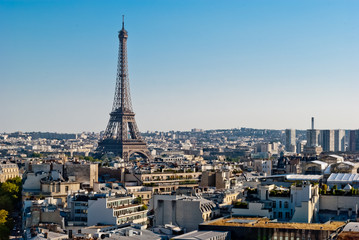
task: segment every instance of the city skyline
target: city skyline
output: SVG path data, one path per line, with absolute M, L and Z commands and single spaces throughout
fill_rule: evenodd
M 126 27 L 130 34 L 128 49 L 130 85 L 133 105 L 140 131 L 188 130 L 193 128 L 218 129 L 243 127 L 267 129 L 310 129 L 310 117 L 315 116 L 317 129 L 357 129 L 359 116 L 353 109 L 359 98 L 355 91 L 359 84 L 356 80 L 358 74 L 355 64 L 358 60 L 358 17 L 355 10 L 359 3 L 352 1 L 272 1 L 268 4 L 264 1 L 229 1 L 223 4 L 213 1 L 109 1 L 104 4 L 99 1 L 76 1 L 2 1 L 0 5 L 0 29 L 3 36 L 0 40 L 0 74 L 1 83 L 0 98 L 2 105 L 0 117 L 0 132 L 29 131 L 73 132 L 105 130 L 112 104 L 116 77 L 116 66 L 118 49 L 117 34 L 121 27 L 121 15 L 126 14 Z

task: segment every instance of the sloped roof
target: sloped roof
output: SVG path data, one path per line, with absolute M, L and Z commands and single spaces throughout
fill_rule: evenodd
M 332 154 L 328 155 L 328 156 L 339 159 L 345 159 L 343 157 L 338 155 Z
M 357 222 L 350 222 L 344 227 L 343 231 L 346 231 L 359 232 L 359 223 Z
M 341 173 L 332 173 L 327 180 L 328 183 L 337 183 L 335 182 L 344 183 L 348 183 L 359 182 L 359 174 Z
M 355 166 L 359 163 L 348 162 L 350 161 L 345 161 L 338 164 L 346 164 L 354 167 Z
M 327 167 L 326 168 L 323 173 L 326 174 L 330 174 L 331 172 L 331 168 L 332 164 L 331 164 Z
M 300 180 L 307 181 L 318 181 L 324 177 L 321 175 L 310 175 L 294 174 L 290 174 L 292 175 L 287 175 L 286 178 L 287 180 L 294 181 L 302 181 Z
M 324 170 L 328 165 L 328 163 L 322 161 L 316 160 L 310 162 L 313 163 L 320 165 L 322 170 Z

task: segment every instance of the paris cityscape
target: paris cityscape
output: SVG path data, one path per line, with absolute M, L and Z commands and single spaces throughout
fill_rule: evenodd
M 356 109 L 357 91 L 358 30 L 357 1 L 230 1 L 223 3 L 212 1 L 100 1 L 19 1 L 0 1 L 1 40 L 0 73 L 1 85 L 0 160 L 0 239 L 53 240 L 137 239 L 162 240 L 228 240 L 232 239 L 299 240 L 359 239 L 359 127 Z M 22 47 L 22 35 L 27 43 Z

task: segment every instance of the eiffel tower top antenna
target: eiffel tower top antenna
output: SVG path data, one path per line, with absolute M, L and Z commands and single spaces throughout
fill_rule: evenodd
M 122 15 L 122 29 L 124 29 L 124 15 Z

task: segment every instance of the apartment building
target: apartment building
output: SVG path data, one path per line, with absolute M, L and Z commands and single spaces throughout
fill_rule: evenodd
M 257 191 L 257 195 L 260 200 L 253 202 L 248 202 L 246 207 L 240 208 L 233 208 L 232 211 L 233 215 L 242 216 L 258 216 L 267 217 L 271 219 L 276 219 L 279 221 L 284 221 L 297 222 L 310 223 L 315 221 L 319 210 L 319 189 L 318 185 L 313 185 L 306 182 L 299 184 L 294 184 L 289 189 L 277 187 L 274 185 L 259 185 Z
M 1 183 L 6 181 L 7 180 L 12 178 L 19 177 L 19 169 L 17 165 L 17 164 L 10 163 L 6 163 L 4 164 L 0 164 L 0 181 Z
M 147 211 L 143 204 L 137 202 L 133 195 L 116 195 L 112 196 L 108 194 L 75 194 L 68 197 L 68 209 L 70 212 L 70 218 L 69 225 L 86 226 L 90 226 L 99 224 L 106 225 L 121 225 L 131 223 L 141 224 L 144 225 L 147 221 Z
M 186 229 L 186 231 L 190 231 L 197 230 L 199 224 L 210 220 L 219 215 L 219 210 L 212 201 L 207 200 L 202 198 L 185 196 L 171 195 L 154 195 L 151 206 L 154 210 L 155 214 L 154 222 L 154 226 L 169 224 L 173 224 Z
M 152 193 L 170 193 L 174 191 L 180 187 L 197 187 L 201 177 L 202 173 L 200 172 L 161 172 L 157 173 L 126 174 L 125 176 L 126 182 L 136 182 L 138 186 L 142 185 L 151 189 Z

